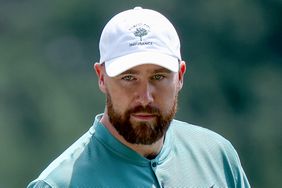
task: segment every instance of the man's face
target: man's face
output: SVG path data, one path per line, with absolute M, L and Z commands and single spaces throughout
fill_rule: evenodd
M 165 133 L 169 126 L 169 124 L 174 116 L 175 115 L 177 103 L 176 102 L 176 97 L 171 108 L 168 114 L 162 114 L 159 108 L 148 105 L 144 107 L 140 105 L 128 109 L 123 113 L 118 112 L 118 110 L 115 110 L 110 95 L 107 95 L 107 108 L 109 119 L 112 124 L 118 132 L 128 142 L 134 144 L 142 144 L 149 145 L 155 142 L 161 138 Z M 134 116 L 144 116 L 140 118 L 135 119 Z
M 141 65 L 133 68 L 115 77 L 109 77 L 105 75 L 104 82 L 104 91 L 107 97 L 107 111 L 110 122 L 118 132 L 127 142 L 134 144 L 140 144 L 149 145 L 156 142 L 158 140 L 164 135 L 168 128 L 171 121 L 176 113 L 178 93 L 182 85 L 182 76 L 179 76 L 179 73 L 174 73 L 159 66 L 146 64 L 148 65 Z

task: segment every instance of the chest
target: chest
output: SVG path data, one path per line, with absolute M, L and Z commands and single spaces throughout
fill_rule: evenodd
M 112 161 L 103 160 L 90 164 L 84 164 L 82 163 L 75 168 L 74 169 L 71 180 L 71 185 L 74 187 L 78 186 L 83 187 L 156 187 L 231 187 L 232 182 L 227 182 L 226 173 L 222 167 L 222 166 L 215 164 L 208 164 L 195 160 L 188 160 L 184 158 L 172 156 L 164 162 L 160 163 L 152 161 L 150 165 L 144 166 L 131 164 L 125 161 L 124 162 L 111 160 Z

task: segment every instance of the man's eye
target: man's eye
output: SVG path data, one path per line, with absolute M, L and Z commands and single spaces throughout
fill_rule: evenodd
M 127 75 L 123 77 L 122 76 L 122 80 L 129 81 L 133 81 L 135 78 L 131 75 Z
M 156 80 L 161 80 L 166 76 L 163 75 L 157 74 L 153 76 L 153 79 Z

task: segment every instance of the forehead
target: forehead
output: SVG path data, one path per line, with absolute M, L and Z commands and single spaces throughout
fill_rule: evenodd
M 120 75 L 127 74 L 137 74 L 146 73 L 150 74 L 155 73 L 161 73 L 159 72 L 166 73 L 171 73 L 173 72 L 161 66 L 156 65 L 152 64 L 144 64 L 142 65 L 136 66 L 132 68 L 127 70 L 120 74 Z

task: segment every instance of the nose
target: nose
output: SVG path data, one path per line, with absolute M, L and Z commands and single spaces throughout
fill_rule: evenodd
M 138 103 L 144 107 L 150 104 L 154 101 L 153 92 L 154 94 L 154 88 L 152 84 L 149 83 L 151 82 L 147 82 L 140 84 L 140 88 L 139 86 L 136 92 L 137 99 L 137 103 Z

